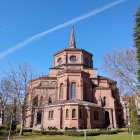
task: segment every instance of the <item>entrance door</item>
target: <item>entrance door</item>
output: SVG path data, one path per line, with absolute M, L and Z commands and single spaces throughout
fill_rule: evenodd
M 60 129 L 64 128 L 63 127 L 63 111 L 61 107 L 60 114 Z
M 40 112 L 37 112 L 37 124 L 41 124 L 42 116 L 42 111 L 38 111 Z
M 109 113 L 108 111 L 105 111 L 105 127 L 109 127 L 110 126 L 110 122 Z

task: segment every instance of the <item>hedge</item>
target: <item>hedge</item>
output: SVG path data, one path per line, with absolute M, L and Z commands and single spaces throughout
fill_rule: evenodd
M 24 127 L 23 132 L 32 132 L 32 129 L 30 128 L 25 128 Z
M 42 133 L 42 135 L 64 135 L 64 132 L 60 131 L 47 131 L 43 130 Z
M 135 135 L 140 135 L 140 130 L 134 130 L 133 133 Z
M 4 130 L 0 130 L 0 135 L 8 135 L 9 133 L 9 131 L 2 129 Z M 11 134 L 15 134 L 15 131 L 11 131 Z
M 117 134 L 119 132 L 116 130 L 99 130 L 98 132 L 101 134 L 112 135 L 113 134 Z
M 32 132 L 32 129 L 30 128 L 23 128 L 23 132 Z M 17 127 L 16 132 L 20 132 L 20 128 L 18 128 Z
M 7 127 L 4 125 L 0 125 L 0 130 L 6 130 Z
M 84 136 L 84 131 L 65 131 L 64 134 L 70 136 Z M 98 131 L 94 131 L 90 130 L 92 131 L 86 131 L 86 135 L 89 136 L 95 136 L 100 135 L 100 132 Z
M 120 132 L 128 132 L 128 128 L 118 128 L 117 131 Z
M 84 132 L 82 131 L 64 131 L 64 135 L 71 136 L 84 136 Z

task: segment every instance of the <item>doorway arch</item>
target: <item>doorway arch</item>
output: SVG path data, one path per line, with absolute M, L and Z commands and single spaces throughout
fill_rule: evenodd
M 110 121 L 109 112 L 107 111 L 105 111 L 105 127 L 109 127 L 110 125 Z

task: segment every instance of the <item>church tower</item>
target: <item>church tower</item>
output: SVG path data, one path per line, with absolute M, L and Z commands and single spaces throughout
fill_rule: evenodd
M 68 68 L 72 69 L 76 68 L 78 69 L 91 68 L 93 67 L 93 63 L 92 59 L 93 55 L 87 51 L 83 49 L 78 48 L 76 47 L 74 31 L 74 27 L 73 25 L 71 34 L 70 38 L 70 42 L 69 47 L 64 49 L 60 51 L 55 54 L 54 55 L 54 68 L 56 69 L 62 68 L 60 69 L 66 68 L 64 69 Z

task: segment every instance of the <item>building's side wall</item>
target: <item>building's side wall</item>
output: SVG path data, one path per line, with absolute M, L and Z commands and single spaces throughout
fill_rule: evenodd
M 116 109 L 114 101 L 116 100 L 112 97 L 112 90 L 110 89 L 98 89 L 97 91 L 96 89 L 95 96 L 97 100 L 98 105 L 102 106 L 104 108 L 109 108 L 113 111 L 109 111 L 110 115 L 109 113 L 110 117 L 110 123 L 111 121 L 110 126 L 111 127 L 115 127 L 115 129 L 117 124 L 116 123 Z M 106 105 L 103 105 L 104 103 L 103 104 L 104 100 L 104 96 L 105 97 L 106 103 Z
M 63 129 L 70 128 L 78 128 L 78 118 L 79 120 L 78 115 L 78 105 L 66 105 L 64 108 L 64 114 L 62 115 L 64 115 L 63 119 L 64 117 L 64 122 Z M 72 110 L 75 109 L 76 111 L 76 115 L 73 119 L 72 116 Z M 66 118 L 66 112 L 67 108 L 69 111 L 69 116 L 70 117 Z
M 43 121 L 42 124 L 44 129 L 48 129 L 52 127 L 53 129 L 54 127 L 60 129 L 60 124 L 61 114 L 62 108 L 60 107 L 55 107 L 57 106 L 53 107 L 49 107 L 48 109 L 48 107 L 44 109 Z M 53 117 L 49 117 L 49 111 L 52 112 L 53 110 Z

